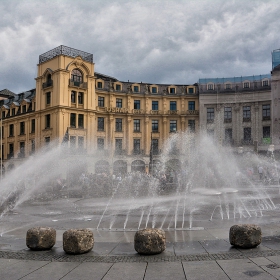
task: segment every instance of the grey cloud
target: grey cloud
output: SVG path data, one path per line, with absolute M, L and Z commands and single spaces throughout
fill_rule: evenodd
M 269 73 L 271 69 L 271 51 L 280 47 L 280 42 L 278 34 L 280 2 L 272 0 L 249 0 L 245 1 L 237 0 L 211 0 L 211 6 L 207 0 L 199 1 L 195 0 L 181 1 L 120 1 L 102 0 L 66 1 L 10 1 L 2 0 L 0 4 L 1 15 L 0 20 L 0 45 L 3 56 L 0 68 L 1 77 L 0 84 L 0 89 L 7 88 L 19 92 L 35 86 L 36 65 L 39 55 L 61 44 L 93 53 L 96 71 L 113 76 L 121 80 L 141 81 L 155 83 L 174 83 L 185 84 L 197 82 L 198 78 L 209 77 L 220 77 Z

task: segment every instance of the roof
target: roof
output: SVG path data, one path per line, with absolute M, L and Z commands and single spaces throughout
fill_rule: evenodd
M 14 95 L 10 95 L 8 99 L 2 100 L 2 103 L 0 104 L 4 105 L 4 107 L 8 109 L 12 104 L 15 104 L 17 106 L 21 106 L 19 105 L 23 102 L 21 101 L 25 101 L 29 103 L 35 96 L 36 94 L 36 89 L 31 89 L 31 90 L 17 94 L 11 93 Z M 0 91 L 0 95 L 1 97 L 1 92 L 3 91 Z
M 16 94 L 7 89 L 4 89 L 0 91 L 0 97 L 6 97 L 15 96 Z

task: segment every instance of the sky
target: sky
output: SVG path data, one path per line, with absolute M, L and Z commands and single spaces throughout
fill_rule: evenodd
M 179 0 L 175 1 L 155 0 L 117 0 L 16 0 L 0 0 L 0 73 L 0 90 L 5 89 L 18 93 L 34 88 L 39 55 L 58 46 L 63 45 L 87 52 L 92 53 L 96 71 L 116 78 L 121 81 L 175 84 L 192 84 L 198 82 L 198 78 L 210 78 L 268 74 L 271 70 L 271 51 L 280 48 L 279 28 L 280 24 L 280 0 Z

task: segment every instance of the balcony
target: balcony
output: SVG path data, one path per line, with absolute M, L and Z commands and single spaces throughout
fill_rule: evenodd
M 144 155 L 145 154 L 144 151 L 145 150 L 133 149 L 132 151 L 132 155 Z
M 232 139 L 226 139 L 224 140 L 223 141 L 223 146 L 233 146 L 234 144 L 234 140 Z
M 168 110 L 168 114 L 173 115 L 178 115 L 179 114 L 179 110 Z
M 44 89 L 48 87 L 52 87 L 53 85 L 53 80 L 50 80 L 46 81 L 46 82 L 42 84 L 43 89 Z
M 232 121 L 232 119 L 230 118 L 225 118 L 224 121 L 224 123 L 231 123 Z
M 186 113 L 188 115 L 199 115 L 199 110 L 187 110 Z
M 119 149 L 115 150 L 114 155 L 117 156 L 123 156 L 127 155 L 127 151 L 125 150 L 117 150 Z
M 251 139 L 241 139 L 241 144 L 244 145 L 253 145 L 253 140 Z
M 263 120 L 262 118 L 263 121 L 267 121 L 271 120 L 271 117 L 269 116 L 263 116 Z
M 247 118 L 243 117 L 243 122 L 251 122 L 251 118 L 249 117 L 245 117 Z
M 87 89 L 87 83 L 85 82 L 74 81 L 70 79 L 69 80 L 69 86 L 83 88 L 83 89 Z
M 271 138 L 269 137 L 265 137 L 267 138 L 262 138 L 262 144 L 267 145 L 271 144 Z

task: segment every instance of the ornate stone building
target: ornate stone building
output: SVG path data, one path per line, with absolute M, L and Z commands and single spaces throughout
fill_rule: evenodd
M 22 159 L 34 154 L 51 143 L 60 144 L 64 141 L 68 146 L 70 151 L 87 159 L 88 171 L 97 173 L 101 170 L 111 172 L 129 172 L 134 170 L 147 171 L 151 159 L 150 155 L 152 152 L 154 161 L 160 153 L 165 140 L 173 133 L 180 131 L 197 131 L 199 127 L 199 110 L 197 84 L 187 85 L 151 84 L 135 82 L 123 82 L 111 77 L 94 72 L 93 54 L 62 46 L 60 46 L 39 56 L 38 72 L 36 80 L 36 88 L 16 95 L 12 95 L 1 101 L 1 115 L 3 123 L 3 133 L 2 158 L 7 169 L 17 165 Z M 171 158 L 177 156 L 173 154 Z

